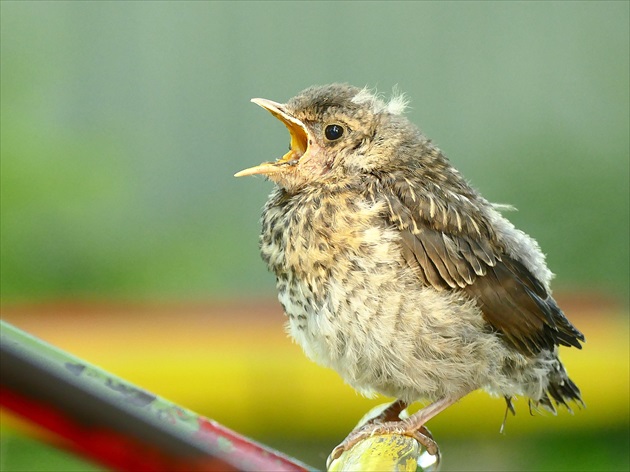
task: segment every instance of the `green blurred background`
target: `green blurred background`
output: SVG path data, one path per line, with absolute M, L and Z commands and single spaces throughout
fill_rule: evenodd
M 509 219 L 539 240 L 557 277 L 555 290 L 583 294 L 600 294 L 618 300 L 627 315 L 629 287 L 629 2 L 21 2 L 1 1 L 1 299 L 3 307 L 54 300 L 171 302 L 274 297 L 274 281 L 258 257 L 258 214 L 272 185 L 260 178 L 233 179 L 234 171 L 281 156 L 289 138 L 285 128 L 248 100 L 257 96 L 283 102 L 307 86 L 338 81 L 375 87 L 387 95 L 395 84 L 412 99 L 408 117 L 441 147 L 460 170 L 489 200 L 518 207 Z M 557 440 L 581 450 L 596 437 L 611 448 L 611 463 L 589 469 L 627 467 L 627 424 L 606 434 L 581 430 L 564 438 L 533 436 L 525 447 L 518 441 L 513 450 L 550 450 L 541 463 L 524 461 L 534 470 L 564 468 L 554 457 Z M 461 455 L 499 454 L 491 442 L 458 442 Z

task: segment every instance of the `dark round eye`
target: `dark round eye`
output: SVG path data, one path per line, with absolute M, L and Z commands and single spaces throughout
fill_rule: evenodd
M 341 125 L 336 124 L 332 124 L 325 127 L 325 135 L 328 140 L 333 141 L 339 139 L 343 135 L 344 129 Z

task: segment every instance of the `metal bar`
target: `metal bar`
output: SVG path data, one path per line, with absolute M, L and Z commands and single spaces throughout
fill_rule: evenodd
M 103 370 L 31 336 L 7 323 L 0 321 L 0 404 L 31 421 L 38 424 L 64 438 L 71 449 L 101 464 L 116 470 L 170 471 L 257 470 L 290 471 L 314 470 L 295 460 L 240 435 L 213 421 L 137 387 Z

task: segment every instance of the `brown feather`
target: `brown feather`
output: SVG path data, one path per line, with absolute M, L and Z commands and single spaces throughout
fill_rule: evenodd
M 469 198 L 460 200 L 459 206 L 452 202 L 448 205 L 431 205 L 420 198 L 405 198 L 404 187 L 408 182 L 397 180 L 394 193 L 383 185 L 378 194 L 386 196 L 390 214 L 386 215 L 388 221 L 400 230 L 403 256 L 408 265 L 415 270 L 423 284 L 432 286 L 439 290 L 461 290 L 477 303 L 490 327 L 502 336 L 505 342 L 525 354 L 536 354 L 543 350 L 552 350 L 558 345 L 581 347 L 580 342 L 584 340 L 583 335 L 571 325 L 543 285 L 527 268 L 523 263 L 506 254 L 494 235 L 488 222 L 481 217 L 481 213 Z M 460 214 L 478 220 L 475 225 L 462 225 Z

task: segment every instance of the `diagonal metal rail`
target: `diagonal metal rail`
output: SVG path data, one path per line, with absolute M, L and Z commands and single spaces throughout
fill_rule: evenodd
M 213 421 L 148 392 L 101 369 L 27 334 L 4 321 L 0 321 L 0 405 L 62 438 L 64 446 L 95 462 L 115 470 L 152 471 L 224 471 L 228 470 L 309 471 L 313 469 L 281 453 L 249 439 Z

